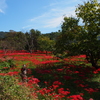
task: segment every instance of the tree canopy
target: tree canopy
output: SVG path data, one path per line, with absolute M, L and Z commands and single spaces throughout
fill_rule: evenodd
M 62 29 L 62 33 L 58 38 L 56 42 L 56 47 L 59 52 L 60 50 L 60 54 L 63 51 L 68 51 L 70 55 L 71 53 L 72 55 L 79 54 L 85 54 L 87 59 L 92 65 L 93 66 L 96 68 L 100 67 L 97 64 L 97 63 L 100 58 L 100 39 L 99 41 L 98 37 L 100 34 L 100 4 L 96 1 L 98 0 L 91 0 L 89 1 L 83 3 L 85 4 L 78 5 L 78 7 L 76 9 L 77 20 L 76 18 L 69 17 L 65 17 L 64 20 L 64 21 L 61 27 Z M 79 19 L 82 19 L 83 23 L 83 26 L 80 26 L 78 22 L 79 22 Z M 63 48 L 60 48 L 61 47 Z

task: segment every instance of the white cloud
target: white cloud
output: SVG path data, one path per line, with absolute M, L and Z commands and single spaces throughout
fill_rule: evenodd
M 44 27 L 48 27 L 52 28 L 57 27 L 59 26 L 63 18 L 61 15 L 60 17 L 51 19 L 50 18 Z
M 75 16 L 74 7 L 67 7 L 62 9 L 58 8 L 53 8 L 49 10 L 49 12 L 44 13 L 44 14 L 34 18 L 30 19 L 30 22 L 35 23 L 39 23 L 40 24 L 41 22 L 42 26 L 40 27 L 45 27 L 45 28 L 47 27 L 51 28 L 55 28 L 59 26 L 63 20 L 64 16 L 62 15 L 65 15 L 69 17 L 71 16 Z
M 39 19 L 46 17 L 47 16 L 44 12 L 44 14 L 31 19 L 28 21 L 32 22 Z
M 0 8 L 0 13 L 4 13 L 5 12 L 1 9 Z
M 28 21 L 30 21 L 29 23 L 31 24 L 31 28 L 33 25 L 33 29 L 35 27 L 36 29 L 40 29 L 38 28 L 46 30 L 48 27 L 48 29 L 52 29 L 55 28 L 59 30 L 58 28 L 60 28 L 64 17 L 66 16 L 68 17 L 72 17 L 70 16 L 76 17 L 75 13 L 76 5 L 77 5 L 79 4 L 81 0 L 72 0 L 68 1 L 64 0 L 57 0 L 59 1 L 55 0 L 58 1 L 50 4 L 51 5 L 45 6 L 45 9 L 48 9 L 47 12 L 45 12 L 41 15 L 33 18 Z
M 68 8 L 62 9 L 61 11 L 60 9 L 55 9 L 55 10 L 52 10 L 51 14 L 52 13 L 52 16 L 53 16 L 52 18 L 48 19 L 47 20 L 44 27 L 55 28 L 58 27 L 59 25 L 61 25 L 62 22 L 64 17 L 66 16 L 68 17 L 75 16 L 75 12 L 73 11 L 74 8 L 73 7 L 67 7 Z M 68 12 L 66 13 L 66 12 Z M 70 10 L 69 9 L 70 9 Z M 68 10 L 69 10 L 69 11 Z M 53 13 L 54 12 L 54 13 Z
M 22 29 L 30 28 L 31 26 L 32 25 L 29 25 L 22 27 Z
M 0 0 L 0 13 L 6 13 L 4 12 L 7 7 L 6 0 Z

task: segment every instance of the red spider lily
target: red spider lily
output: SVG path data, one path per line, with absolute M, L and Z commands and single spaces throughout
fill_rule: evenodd
M 58 100 L 66 96 L 59 94 L 57 94 L 52 97 L 56 98 L 53 100 Z
M 79 71 L 74 71 L 74 73 L 79 73 Z
M 78 59 L 81 58 L 86 58 L 86 55 L 80 55 L 78 56 L 73 56 L 70 58 L 64 58 L 64 61 L 70 61 L 68 62 L 75 61 L 86 61 L 82 59 Z
M 12 72 L 8 72 L 6 75 L 12 76 L 17 75 L 20 73 L 16 71 Z
M 37 91 L 37 92 L 43 95 L 48 94 L 53 91 L 52 90 L 52 89 L 43 88 Z
M 13 72 L 4 73 L 0 73 L 0 75 L 4 76 L 8 75 L 11 76 L 18 75 L 20 73 L 16 71 Z
M 8 69 L 10 67 L 3 67 L 3 69 Z
M 87 88 L 83 89 L 85 90 L 90 94 L 92 94 L 94 92 L 98 92 L 99 90 L 99 89 Z
M 80 95 L 72 95 L 68 97 L 66 97 L 72 100 L 84 100 L 82 96 Z
M 59 94 L 66 95 L 70 94 L 70 92 L 68 91 L 64 91 L 64 88 L 59 88 L 58 91 Z
M 40 90 L 36 92 L 42 94 L 40 95 L 45 95 L 45 91 L 41 89 L 42 90 Z
M 54 90 L 58 87 L 60 86 L 58 85 L 52 85 L 52 86 Z
M 49 83 L 50 82 L 44 81 L 44 82 L 47 86 Z
M 30 77 L 32 78 L 27 78 L 29 79 L 28 84 L 36 84 L 41 81 L 36 78 Z
M 77 56 L 72 56 L 72 58 L 86 58 L 86 55 L 79 55 Z
M 54 80 L 53 85 L 60 85 L 63 84 L 59 81 L 55 81 Z
M 36 65 L 38 65 L 42 63 L 38 60 L 36 59 L 32 59 L 34 60 L 31 60 L 33 64 L 34 63 Z
M 58 72 L 61 72 L 65 69 L 57 69 Z
M 1 76 L 5 76 L 7 74 L 5 73 L 0 73 Z
M 23 85 L 23 82 L 19 82 L 18 85 Z
M 52 89 L 43 88 L 37 91 L 37 93 L 39 93 L 44 96 L 45 94 L 49 94 L 52 90 Z
M 78 84 L 78 87 L 84 87 L 86 86 L 82 84 Z
M 80 84 L 82 83 L 76 85 L 79 87 L 83 87 L 83 88 L 88 86 L 88 84 Z
M 59 62 L 58 60 L 48 60 L 50 61 L 44 61 L 40 63 L 42 64 L 46 64 Z
M 94 71 L 92 72 L 95 74 L 96 74 L 100 72 L 100 68 Z

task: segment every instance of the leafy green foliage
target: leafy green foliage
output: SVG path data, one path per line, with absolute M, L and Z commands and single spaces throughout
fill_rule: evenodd
M 69 17 L 70 18 L 66 17 L 65 16 L 64 21 L 61 27 L 62 27 L 62 34 L 58 36 L 58 39 L 57 37 L 55 48 L 56 46 L 56 52 L 61 53 L 61 52 L 65 52 L 66 50 L 66 52 L 70 51 L 70 55 L 72 52 L 75 54 L 75 52 L 73 52 L 73 50 L 77 50 L 73 47 L 78 46 L 75 44 L 79 41 L 77 41 L 77 37 L 80 31 L 81 27 L 79 26 L 78 25 L 79 20 L 75 18 Z
M 52 51 L 54 46 L 54 40 L 50 40 L 50 38 L 46 36 L 42 36 L 44 35 L 41 36 L 38 38 L 39 48 L 41 51 Z
M 67 17 L 64 18 L 64 21 L 61 27 L 62 29 L 62 33 L 58 38 L 56 42 L 56 48 L 57 52 L 63 52 L 67 51 L 69 55 L 70 54 L 72 55 L 81 54 L 85 54 L 88 61 L 89 62 L 96 68 L 98 68 L 98 67 L 97 63 L 100 58 L 100 39 L 99 41 L 98 37 L 100 34 L 100 4 L 96 1 L 98 0 L 91 0 L 87 2 L 86 3 L 85 1 L 83 5 L 78 5 L 78 8 L 76 8 L 76 14 L 78 18 L 78 19 L 77 19 L 70 17 L 69 18 Z M 79 22 L 79 19 L 83 19 L 82 20 L 84 25 L 82 26 L 80 26 L 78 22 Z
M 16 67 L 15 63 L 13 59 L 5 59 L 5 61 L 2 61 L 1 59 L 0 64 L 0 68 L 5 67 L 11 68 Z
M 83 50 L 81 51 L 87 55 L 87 60 L 92 63 L 92 66 L 96 67 L 94 68 L 98 68 L 97 66 L 97 62 L 100 58 L 100 40 L 97 39 L 97 38 L 100 33 L 100 17 L 99 19 L 100 15 L 100 4 L 96 1 L 98 0 L 91 0 L 87 2 L 86 3 L 85 1 L 83 5 L 79 5 L 77 9 L 76 10 L 77 17 L 81 18 L 83 21 L 84 25 L 83 27 L 84 31 L 81 36 L 81 33 L 79 37 L 82 37 L 79 39 L 83 39 L 81 40 L 80 41 L 80 48 Z

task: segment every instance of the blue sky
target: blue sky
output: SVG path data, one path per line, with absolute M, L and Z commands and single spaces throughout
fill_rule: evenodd
M 82 2 L 87 0 L 0 0 L 0 31 L 4 31 L 8 32 L 9 30 L 20 31 L 25 32 L 30 30 L 31 29 L 36 29 L 40 31 L 42 32 L 40 33 L 46 33 L 55 32 L 59 30 L 61 26 L 62 21 L 64 16 L 75 16 L 75 10 L 78 5 L 84 3 Z

